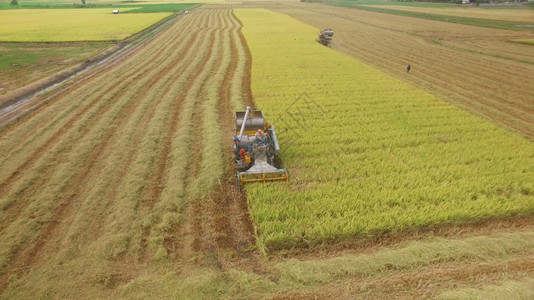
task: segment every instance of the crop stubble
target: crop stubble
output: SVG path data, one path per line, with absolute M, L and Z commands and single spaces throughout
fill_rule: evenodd
M 228 198 L 237 192 L 230 187 L 221 187 L 204 198 L 201 194 L 228 180 L 229 154 L 221 155 L 229 144 L 223 140 L 231 135 L 232 121 L 230 112 L 250 102 L 250 95 L 242 85 L 246 82 L 248 59 L 239 30 L 241 26 L 228 10 L 209 11 L 200 9 L 181 20 L 130 58 L 82 83 L 70 91 L 58 97 L 0 134 L 0 151 L 5 154 L 0 162 L 0 191 L 2 246 L 0 250 L 0 287 L 5 290 L 14 274 L 19 277 L 36 270 L 35 266 L 75 260 L 87 255 L 110 262 L 142 262 L 168 258 L 187 263 L 193 258 L 205 256 L 217 260 L 217 249 L 244 249 L 255 243 L 244 197 Z

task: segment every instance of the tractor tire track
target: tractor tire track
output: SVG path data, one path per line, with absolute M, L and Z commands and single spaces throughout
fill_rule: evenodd
M 231 167 L 227 175 L 229 180 L 210 194 L 212 222 L 215 233 L 215 240 L 218 250 L 224 250 L 233 249 L 238 252 L 248 248 L 254 244 L 254 237 L 251 219 L 248 213 L 248 206 L 245 195 L 239 191 L 234 182 L 235 167 Z M 224 146 L 225 160 L 229 166 L 234 166 L 233 154 L 230 150 L 232 146 L 233 129 L 234 125 L 233 112 L 238 109 L 242 110 L 245 104 L 251 102 L 250 93 L 246 93 L 244 82 L 248 77 L 245 71 L 250 65 L 250 57 L 245 56 L 244 41 L 240 31 L 242 26 L 232 14 L 232 25 L 233 29 L 231 33 L 231 63 L 220 90 L 220 99 L 218 104 L 219 118 L 219 123 L 224 125 Z M 241 103 L 240 107 L 235 107 L 237 103 Z
M 227 259 L 221 252 L 248 253 L 254 244 L 253 229 L 245 196 L 234 187 L 233 172 L 226 172 L 226 164 L 232 165 L 231 143 L 234 109 L 252 103 L 250 88 L 250 55 L 239 31 L 241 27 L 230 9 L 200 10 L 185 17 L 126 59 L 105 70 L 89 75 L 74 89 L 51 95 L 48 102 L 25 116 L 0 134 L 1 146 L 12 149 L 4 161 L 17 159 L 0 182 L 0 199 L 3 206 L 0 228 L 5 242 L 1 249 L 0 290 L 7 289 L 12 278 L 28 278 L 42 267 L 54 265 L 61 269 L 79 259 L 107 259 L 110 264 L 146 264 L 158 259 L 162 248 L 171 260 L 180 264 L 201 264 L 224 268 Z M 125 278 L 128 270 L 120 268 L 115 272 Z M 23 237 L 22 231 L 31 232 Z

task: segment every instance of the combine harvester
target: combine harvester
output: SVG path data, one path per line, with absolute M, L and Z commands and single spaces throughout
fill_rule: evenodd
M 288 174 L 287 169 L 274 167 L 280 152 L 280 149 L 273 124 L 265 123 L 262 111 L 258 110 L 252 110 L 247 106 L 246 111 L 235 111 L 235 133 L 240 132 L 234 138 L 233 150 L 235 155 L 235 160 L 237 172 L 237 178 L 236 183 L 241 188 L 245 183 L 275 181 L 288 181 Z
M 329 28 L 330 29 L 325 29 L 319 32 L 318 35 L 319 35 L 317 41 L 323 45 L 328 46 L 330 42 L 331 42 L 333 38 L 334 32 L 333 30 Z

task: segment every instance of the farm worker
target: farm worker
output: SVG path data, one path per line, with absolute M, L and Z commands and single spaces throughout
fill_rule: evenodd
M 407 73 L 408 72 L 411 70 L 411 66 L 409 64 L 406 69 L 407 69 Z
M 265 145 L 266 142 L 266 138 L 264 134 L 261 129 L 258 129 L 257 133 L 255 135 L 255 139 L 254 143 L 261 146 Z
M 245 155 L 246 157 L 245 153 L 246 153 L 245 149 L 241 148 L 243 149 L 240 149 L 239 153 L 240 153 L 242 159 L 245 159 Z

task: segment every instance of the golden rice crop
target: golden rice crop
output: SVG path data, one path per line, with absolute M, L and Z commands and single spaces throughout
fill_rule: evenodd
M 9 10 L 0 10 L 0 41 L 19 42 L 55 42 L 78 41 L 98 41 L 121 40 L 144 29 L 170 15 L 170 13 L 117 14 L 111 14 L 111 9 L 31 9 Z
M 234 12 L 244 25 L 243 32 L 253 57 L 252 76 L 252 91 L 257 105 L 276 126 L 282 150 L 282 161 L 291 174 L 290 184 L 249 185 L 246 189 L 259 236 L 260 246 L 271 248 L 336 241 L 445 223 L 462 222 L 534 213 L 534 144 L 455 107 L 419 89 L 321 45 L 314 41 L 318 30 L 286 16 L 261 9 L 250 10 L 242 9 Z

